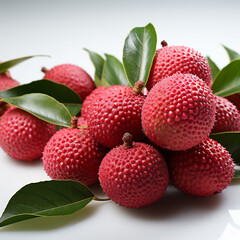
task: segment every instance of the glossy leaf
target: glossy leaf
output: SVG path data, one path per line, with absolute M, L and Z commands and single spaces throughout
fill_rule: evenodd
M 71 127 L 71 115 L 66 107 L 55 99 L 47 95 L 43 94 L 35 93 L 31 93 L 33 94 L 28 94 L 16 97 L 10 98 L 2 98 L 1 101 L 3 101 L 20 108 L 26 111 L 43 120 L 53 124 L 62 126 L 67 127 Z
M 90 58 L 95 68 L 95 85 L 98 86 L 102 85 L 101 79 L 102 77 L 102 73 L 104 65 L 105 60 L 98 54 L 85 48 L 83 49 L 88 52 Z
M 24 57 L 11 60 L 3 62 L 0 65 L 0 73 L 3 73 L 7 71 L 8 69 L 17 65 L 20 63 L 21 63 L 31 58 L 36 57 L 50 57 L 46 55 L 35 55 L 33 56 L 28 56 Z
M 232 61 L 219 72 L 216 77 L 214 83 L 213 81 L 212 89 L 214 93 L 215 94 L 219 96 L 224 97 L 240 92 L 240 59 L 238 59 Z
M 210 66 L 212 72 L 211 77 L 212 75 L 212 79 L 213 81 L 220 70 L 219 69 L 215 63 L 216 62 L 213 62 L 211 58 L 208 56 L 206 58 Z
M 153 60 L 156 52 L 156 48 L 157 38 L 156 32 L 152 24 L 146 25 L 148 26 L 135 28 L 131 30 L 125 41 L 123 52 L 123 62 L 124 68 L 131 86 L 134 86 L 135 83 L 140 80 L 146 84 L 148 79 Z
M 57 83 L 53 81 L 45 79 L 34 81 L 32 82 L 27 84 L 23 84 L 10 89 L 4 91 L 0 91 L 0 97 L 5 98 L 15 97 L 20 96 L 27 94 L 34 93 L 41 93 L 46 94 L 54 98 L 60 102 L 65 103 L 74 103 L 78 104 L 82 103 L 82 101 L 80 97 L 75 91 L 68 87 L 62 84 Z
M 16 193 L 10 200 L 4 212 L 0 219 L 0 227 L 28 219 L 43 216 L 56 216 L 67 215 L 72 214 L 78 211 L 87 205 L 94 198 L 94 194 L 84 185 L 79 182 L 67 180 L 50 180 L 52 181 L 47 181 L 29 184 L 25 186 Z
M 232 156 L 233 159 L 236 164 L 240 164 L 240 132 L 221 132 L 223 133 L 219 133 L 211 134 L 210 137 L 215 140 L 221 144 L 229 151 Z
M 82 104 L 64 104 L 66 108 L 67 108 L 71 115 L 72 116 L 76 116 L 80 111 L 82 107 Z
M 238 165 L 237 164 L 234 168 L 235 172 L 233 178 L 234 179 L 240 179 L 240 166 Z
M 114 56 L 107 54 L 105 54 L 106 58 L 102 74 L 102 80 L 103 82 L 107 82 L 110 85 L 127 85 L 129 84 L 125 73 L 123 67 L 122 63 L 116 58 Z
M 233 50 L 223 45 L 222 44 L 223 47 L 226 51 L 229 57 L 230 62 L 231 61 L 235 59 L 240 59 L 240 54 Z

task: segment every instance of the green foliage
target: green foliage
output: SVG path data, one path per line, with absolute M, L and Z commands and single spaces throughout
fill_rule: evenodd
M 44 216 L 53 216 L 68 215 L 74 213 L 78 211 L 84 207 L 90 202 L 94 199 L 94 194 L 84 185 L 79 182 L 67 180 L 50 180 L 52 181 L 47 181 L 29 184 L 25 186 L 12 196 L 9 202 L 0 219 L 0 227 L 28 219 Z
M 148 79 L 153 60 L 156 52 L 157 35 L 154 27 L 151 23 L 144 27 L 139 27 L 135 28 L 130 32 L 125 41 L 123 52 L 123 62 L 124 68 L 131 86 L 134 86 L 135 83 L 140 80 L 146 84 Z

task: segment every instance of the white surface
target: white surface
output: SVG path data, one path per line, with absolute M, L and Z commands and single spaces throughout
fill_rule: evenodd
M 144 26 L 151 21 L 155 27 L 158 35 L 158 48 L 162 39 L 168 40 L 169 45 L 186 45 L 194 48 L 204 55 L 210 55 L 215 62 L 221 67 L 229 61 L 220 43 L 240 52 L 240 33 L 239 28 L 240 16 L 239 12 L 240 6 L 240 1 L 170 1 L 131 1 L 123 0 L 118 2 L 110 1 L 25 1 L 0 0 L 1 17 L 0 22 L 0 60 L 5 61 L 14 58 L 36 54 L 50 54 L 52 58 L 38 58 L 30 60 L 12 69 L 11 73 L 13 77 L 23 83 L 42 78 L 43 74 L 39 71 L 43 65 L 49 68 L 59 63 L 72 63 L 80 66 L 93 76 L 94 70 L 87 54 L 82 48 L 88 48 L 101 54 L 110 53 L 121 59 L 124 39 L 132 28 L 138 26 Z M 196 198 L 185 195 L 171 187 L 160 201 L 150 207 L 138 210 L 122 208 L 111 202 L 93 202 L 84 209 L 76 214 L 64 217 L 40 218 L 19 223 L 0 229 L 0 240 L 43 239 L 64 239 L 69 238 L 86 239 L 120 239 L 154 239 L 202 239 L 208 240 L 240 239 L 240 202 L 239 197 L 240 181 L 228 187 L 223 193 L 209 198 Z M 2 213 L 9 199 L 15 192 L 28 183 L 49 179 L 43 170 L 40 159 L 30 164 L 13 160 L 0 150 L 0 212 Z

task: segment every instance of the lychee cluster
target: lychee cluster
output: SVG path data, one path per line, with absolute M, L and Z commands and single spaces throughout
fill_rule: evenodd
M 169 181 L 181 191 L 194 196 L 210 196 L 225 189 L 232 180 L 234 173 L 234 163 L 228 151 L 217 142 L 209 138 L 210 133 L 230 131 L 240 131 L 240 114 L 238 109 L 226 99 L 214 95 L 210 87 L 212 83 L 210 67 L 204 57 L 193 49 L 182 46 L 169 46 L 163 41 L 163 47 L 157 51 L 153 62 L 148 81 L 144 91 L 144 82 L 137 81 L 133 87 L 120 85 L 115 85 L 107 87 L 100 86 L 96 88 L 91 78 L 83 69 L 70 64 L 60 65 L 49 70 L 43 69 L 46 78 L 64 84 L 73 89 L 79 94 L 83 101 L 80 117 L 72 117 L 72 127 L 56 130 L 56 126 L 42 121 L 20 109 L 12 107 L 4 113 L 0 121 L 0 145 L 7 154 L 16 159 L 31 161 L 41 156 L 45 172 L 53 179 L 70 179 L 79 181 L 89 186 L 99 181 L 102 188 L 109 198 L 122 206 L 133 208 L 140 208 L 151 204 L 159 200 L 166 191 Z

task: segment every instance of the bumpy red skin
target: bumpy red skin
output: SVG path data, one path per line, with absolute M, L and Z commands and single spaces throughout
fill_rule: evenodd
M 81 110 L 81 115 L 82 117 L 86 117 L 86 116 L 91 113 L 88 113 L 91 111 L 91 107 L 92 105 L 98 97 L 98 95 L 103 94 L 103 92 L 105 89 L 105 87 L 101 86 L 100 86 L 95 89 L 87 96 L 83 102 Z
M 0 91 L 8 89 L 19 85 L 20 84 L 19 82 L 15 80 L 10 77 L 9 77 L 4 74 L 0 74 Z
M 170 177 L 170 181 L 181 191 L 188 194 L 196 196 L 210 196 L 216 193 L 219 193 L 228 186 L 232 179 L 234 174 L 234 164 L 232 159 L 228 151 L 217 142 L 208 138 L 200 144 L 188 150 L 175 152 L 173 150 L 169 155 L 168 164 Z
M 31 161 L 42 156 L 42 152 L 46 144 L 51 137 L 56 131 L 56 126 L 43 121 L 28 113 L 20 109 L 15 108 L 11 108 L 4 113 L 0 121 L 0 145 L 5 152 L 12 158 L 20 160 Z
M 63 64 L 53 67 L 51 70 L 47 71 L 44 77 L 45 78 L 59 83 L 64 84 L 69 87 L 76 91 L 80 96 L 83 101 L 91 92 L 95 87 L 95 85 L 91 77 L 81 68 L 75 65 L 69 64 Z
M 238 109 L 240 112 L 240 94 L 238 93 L 225 97 L 234 104 Z
M 215 120 L 215 112 L 216 108 L 215 97 L 209 87 L 200 79 L 198 77 L 191 74 L 175 74 L 162 80 L 152 88 L 147 97 L 143 106 L 142 113 L 142 123 L 143 129 L 146 135 L 152 142 L 161 147 L 171 150 L 184 150 L 192 147 L 198 144 L 206 138 L 207 138 L 211 131 Z
M 216 113 L 215 118 L 216 118 L 213 129 L 212 128 L 212 133 L 222 132 L 229 131 L 240 131 L 240 113 L 236 106 L 229 101 L 225 98 L 217 96 L 216 97 Z
M 211 73 L 211 69 L 208 63 L 204 57 L 200 53 L 193 49 L 188 47 L 180 46 L 167 46 L 157 50 L 151 69 L 149 78 L 146 86 L 149 91 L 153 86 L 164 78 L 172 75 L 176 73 L 182 73 L 184 74 L 189 73 L 197 76 L 205 82 L 208 86 L 212 85 Z
M 160 153 L 155 149 L 153 147 L 143 143 L 133 142 L 133 148 L 127 149 L 122 145 L 111 150 L 104 158 L 99 169 L 99 180 L 103 190 L 107 195 L 111 199 L 122 206 L 132 208 L 140 208 L 152 204 L 161 198 L 165 192 L 169 181 L 169 177 L 166 162 Z
M 13 79 L 12 79 L 9 74 L 6 75 L 7 74 L 0 74 L 0 91 L 6 90 L 13 87 L 18 86 L 20 83 Z M 1 101 L 0 102 L 0 116 L 4 113 L 9 106 L 9 105 Z M 6 76 L 8 75 L 9 75 L 10 76 Z
M 145 98 L 141 93 L 137 95 L 134 93 L 133 88 L 125 86 L 120 85 L 117 85 L 106 88 L 103 94 L 98 95 L 98 97 L 93 104 L 91 108 L 91 112 L 86 117 L 88 124 L 89 129 L 91 133 L 96 139 L 99 142 L 103 145 L 109 148 L 112 148 L 122 143 L 122 138 L 123 134 L 127 132 L 131 134 L 136 141 L 141 141 L 144 137 L 141 124 L 141 112 L 142 108 Z
M 101 161 L 105 155 L 106 149 L 96 142 L 87 129 L 80 129 L 66 128 L 59 131 L 53 136 L 47 144 L 44 149 L 42 160 L 43 160 L 44 169 L 49 176 L 53 179 L 67 179 L 79 181 L 88 186 L 93 184 L 97 181 L 98 177 L 98 169 Z
M 82 116 L 78 117 L 78 119 L 77 126 L 81 128 L 82 126 L 82 128 L 86 127 L 86 129 L 88 125 L 86 119 L 83 117 Z

